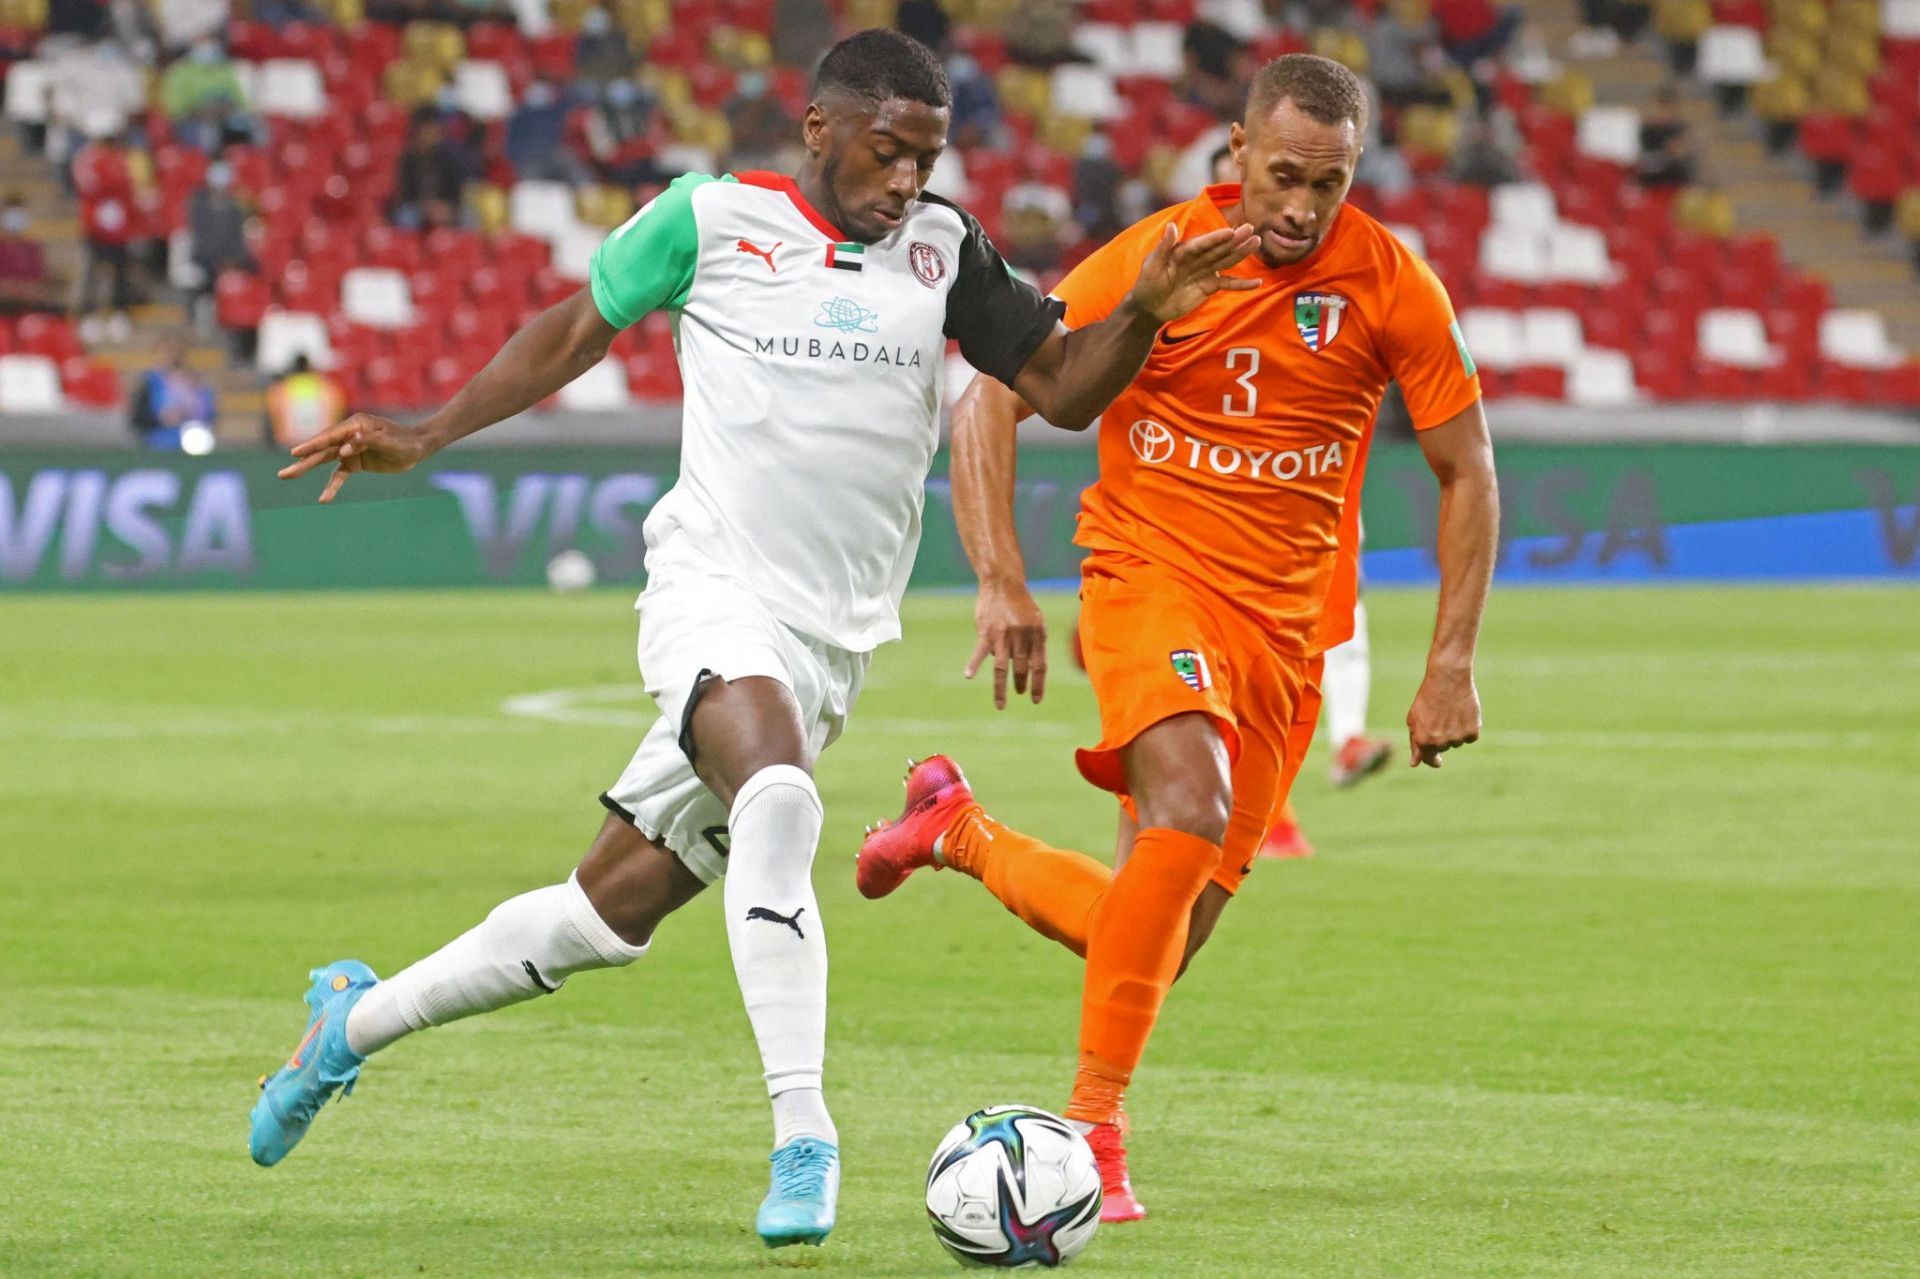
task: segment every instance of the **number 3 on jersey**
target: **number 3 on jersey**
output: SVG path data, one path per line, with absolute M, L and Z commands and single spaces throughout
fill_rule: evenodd
M 1229 416 L 1253 417 L 1257 410 L 1258 390 L 1253 380 L 1260 368 L 1261 356 L 1259 349 L 1250 347 L 1230 348 L 1225 355 L 1226 369 L 1231 373 L 1243 363 L 1247 368 L 1235 380 L 1238 386 L 1244 390 L 1244 404 L 1236 404 L 1237 394 L 1230 392 L 1223 396 L 1223 412 Z

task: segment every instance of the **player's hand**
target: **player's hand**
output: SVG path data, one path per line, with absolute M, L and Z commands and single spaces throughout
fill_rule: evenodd
M 335 426 L 291 448 L 295 461 L 278 472 L 279 479 L 294 479 L 330 462 L 336 467 L 318 501 L 330 503 L 350 474 L 360 471 L 394 473 L 406 471 L 433 452 L 423 432 L 371 414 L 355 413 Z
M 1131 303 L 1163 325 L 1187 315 L 1218 290 L 1243 291 L 1258 287 L 1258 280 L 1221 275 L 1248 257 L 1259 243 L 1259 233 L 1249 225 L 1221 229 L 1181 242 L 1175 226 L 1168 222 L 1157 245 L 1145 260 L 1130 295 Z
M 1471 671 L 1428 671 L 1407 714 L 1410 749 L 1409 767 L 1441 767 L 1442 752 L 1477 741 L 1481 727 L 1481 708 Z
M 976 601 L 975 617 L 978 641 L 963 673 L 971 681 L 990 655 L 994 663 L 993 700 L 997 709 L 1005 709 L 1010 672 L 1015 694 L 1029 694 L 1035 704 L 1043 700 L 1047 667 L 1045 617 L 1023 582 L 983 583 Z

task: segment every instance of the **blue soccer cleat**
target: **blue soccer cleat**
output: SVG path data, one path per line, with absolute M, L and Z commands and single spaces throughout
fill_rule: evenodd
M 774 1151 L 770 1158 L 772 1168 L 770 1189 L 756 1215 L 756 1229 L 767 1248 L 799 1244 L 821 1246 L 834 1224 L 839 1184 L 838 1146 L 815 1137 L 799 1137 Z
M 251 1112 L 250 1154 L 261 1167 L 277 1164 L 302 1140 L 319 1108 L 339 1090 L 351 1094 L 363 1060 L 347 1044 L 345 1028 L 349 1010 L 379 981 L 369 966 L 354 960 L 341 960 L 310 972 L 312 983 L 304 998 L 312 1012 L 305 1034 L 286 1065 L 270 1077 L 261 1077 L 261 1094 Z

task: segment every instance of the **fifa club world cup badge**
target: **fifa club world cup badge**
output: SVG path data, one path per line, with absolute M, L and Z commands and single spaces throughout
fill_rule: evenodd
M 1174 650 L 1170 655 L 1173 669 L 1183 682 L 1196 692 L 1203 692 L 1212 686 L 1210 674 L 1204 655 L 1190 649 Z
M 1307 348 L 1316 353 L 1332 343 L 1339 330 L 1343 310 L 1348 304 L 1348 300 L 1337 294 L 1315 292 L 1296 294 L 1294 304 L 1296 325 Z

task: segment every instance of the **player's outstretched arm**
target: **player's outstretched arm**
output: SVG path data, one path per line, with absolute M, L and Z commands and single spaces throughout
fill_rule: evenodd
M 1159 328 L 1192 312 L 1216 291 L 1255 289 L 1258 281 L 1221 274 L 1245 259 L 1257 245 L 1258 235 L 1250 225 L 1222 229 L 1181 242 L 1170 222 L 1153 252 L 1148 256 L 1129 295 L 1102 321 L 1074 330 L 1057 329 L 1040 344 L 1013 381 L 1013 389 L 1051 424 L 1074 430 L 1084 430 L 1139 373 Z
M 406 426 L 372 414 L 358 413 L 291 449 L 296 460 L 278 473 L 281 479 L 293 479 L 331 462 L 336 468 L 319 500 L 330 503 L 350 474 L 359 471 L 390 473 L 405 471 L 452 442 L 532 407 L 602 361 L 618 331 L 603 318 L 588 289 L 583 289 L 545 311 L 513 335 L 484 367 L 447 404 L 418 426 Z
M 1411 766 L 1441 767 L 1442 752 L 1477 740 L 1481 729 L 1481 710 L 1473 675 L 1474 654 L 1498 549 L 1499 500 L 1490 435 L 1480 401 L 1440 425 L 1416 433 L 1440 489 L 1437 548 L 1440 582 L 1436 620 L 1425 675 L 1407 716 Z
M 1029 693 L 1036 704 L 1044 697 L 1047 666 L 1045 617 L 1028 589 L 1014 511 L 1017 422 L 1032 411 L 1016 393 L 991 376 L 979 374 L 954 406 L 952 417 L 952 493 L 955 518 L 963 548 L 980 584 L 975 611 L 977 643 L 962 674 L 971 681 L 989 656 L 994 662 L 994 706 L 1004 710 L 1010 673 L 1015 694 Z

